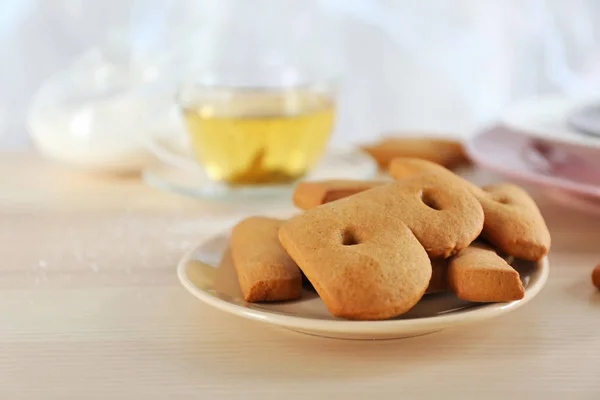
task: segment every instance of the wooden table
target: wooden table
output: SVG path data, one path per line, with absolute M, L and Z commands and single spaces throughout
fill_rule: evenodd
M 590 271 L 600 260 L 600 219 L 565 209 L 541 197 L 539 202 L 553 235 L 550 279 L 541 294 L 526 306 L 494 320 L 418 338 L 373 342 L 345 341 L 306 336 L 234 317 L 201 304 L 178 284 L 174 266 L 185 249 L 255 210 L 251 206 L 239 207 L 198 201 L 156 191 L 133 178 L 119 179 L 73 173 L 24 153 L 0 154 L 0 399 L 169 399 L 369 398 L 558 399 L 600 399 L 600 293 L 592 289 Z M 284 204 L 275 212 L 290 210 L 291 204 Z

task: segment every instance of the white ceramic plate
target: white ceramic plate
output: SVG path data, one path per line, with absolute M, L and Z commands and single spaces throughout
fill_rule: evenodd
M 524 299 L 508 303 L 481 304 L 465 302 L 448 293 L 427 295 L 409 312 L 394 319 L 383 321 L 352 321 L 340 319 L 331 315 L 315 292 L 308 288 L 303 291 L 303 297 L 296 301 L 276 303 L 246 303 L 242 295 L 228 249 L 228 236 L 224 234 L 214 237 L 198 245 L 184 256 L 178 266 L 178 276 L 184 287 L 193 295 L 207 304 L 229 313 L 260 322 L 285 328 L 304 333 L 333 338 L 373 340 L 411 337 L 436 332 L 451 327 L 492 318 L 516 309 L 534 298 L 540 291 L 546 282 L 549 270 L 548 259 L 535 263 L 519 261 L 514 262 L 513 266 L 519 271 L 526 290 Z
M 579 97 L 572 97 L 557 95 L 538 97 L 515 104 L 504 116 L 501 121 L 508 128 L 525 134 L 535 139 L 563 147 L 573 154 L 583 158 L 589 162 L 600 166 L 600 137 L 585 133 L 575 128 L 589 123 L 588 119 L 583 119 L 580 112 L 591 105 L 600 103 L 600 97 L 583 96 Z M 588 126 L 585 130 L 591 130 Z

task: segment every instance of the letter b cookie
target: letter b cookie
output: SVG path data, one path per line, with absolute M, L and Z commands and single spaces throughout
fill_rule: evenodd
M 424 160 L 405 158 L 397 158 L 390 164 L 390 174 L 397 179 L 401 179 L 421 173 L 434 173 L 453 183 L 457 187 L 461 186 L 468 189 L 479 201 L 485 213 L 485 223 L 482 235 L 490 242 L 504 252 L 518 258 L 534 261 L 540 260 L 548 253 L 551 242 L 551 237 L 543 217 L 534 201 L 523 189 L 511 184 L 503 184 L 491 186 L 482 189 L 467 181 L 441 166 Z
M 310 210 L 293 218 L 284 224 L 279 231 L 279 239 L 288 253 L 308 278 L 332 314 L 339 317 L 364 320 L 388 319 L 406 312 L 420 300 L 429 285 L 432 272 L 430 257 L 448 257 L 465 248 L 481 233 L 484 221 L 483 211 L 478 201 L 466 188 L 456 187 L 435 174 L 424 174 L 362 192 Z

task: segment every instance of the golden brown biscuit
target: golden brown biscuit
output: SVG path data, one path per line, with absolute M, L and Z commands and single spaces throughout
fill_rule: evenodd
M 307 210 L 329 202 L 337 200 L 390 182 L 378 181 L 342 180 L 324 180 L 322 181 L 308 181 L 300 183 L 297 187 L 293 195 L 293 202 L 299 209 Z
M 426 173 L 433 173 L 438 174 L 457 187 L 461 186 L 469 189 L 480 202 L 485 214 L 485 222 L 482 234 L 490 243 L 504 252 L 515 257 L 533 261 L 541 260 L 548 252 L 551 242 L 550 235 L 544 220 L 536 204 L 526 191 L 515 185 L 509 184 L 503 184 L 486 187 L 482 189 L 440 166 L 427 161 L 411 158 L 399 158 L 392 161 L 390 165 L 390 174 L 396 179 L 400 179 L 417 174 Z
M 381 169 L 387 169 L 388 165 L 394 158 L 401 157 L 412 157 L 427 160 L 444 166 L 448 168 L 454 168 L 458 166 L 470 162 L 461 143 L 452 140 L 437 138 L 401 137 L 388 137 L 373 145 L 369 146 L 363 146 L 362 149 L 373 157 L 377 162 Z
M 416 304 L 429 286 L 432 270 L 430 257 L 447 257 L 467 247 L 479 234 L 483 226 L 483 212 L 479 203 L 465 187 L 455 187 L 436 174 L 425 174 L 385 185 L 314 208 L 287 221 L 280 229 L 279 236 L 282 245 L 308 278 L 332 314 L 339 317 L 364 320 L 387 319 L 406 312 Z
M 522 299 L 525 293 L 519 273 L 513 268 L 491 248 L 479 243 L 473 244 L 450 259 L 448 269 L 448 283 L 450 288 L 459 299 L 475 302 L 507 302 Z
M 592 273 L 592 281 L 595 287 L 600 290 L 600 264 L 596 266 Z
M 447 259 L 431 259 L 432 273 L 428 288 L 426 290 L 425 294 L 431 294 L 446 291 L 448 287 L 447 279 L 448 261 Z
M 283 222 L 279 220 L 265 217 L 250 217 L 240 222 L 233 228 L 231 238 L 231 253 L 240 285 L 246 301 L 250 302 L 271 301 L 279 301 L 295 299 L 301 297 L 302 287 L 302 275 L 294 261 L 290 258 L 281 245 L 278 239 L 278 231 Z

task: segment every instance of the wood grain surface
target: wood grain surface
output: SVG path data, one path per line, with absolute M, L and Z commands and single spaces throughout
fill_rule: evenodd
M 558 206 L 541 195 L 538 199 L 553 236 L 550 279 L 539 297 L 516 311 L 490 321 L 412 339 L 371 342 L 335 340 L 304 335 L 237 318 L 206 306 L 187 293 L 178 283 L 174 265 L 189 246 L 232 225 L 241 217 L 255 212 L 258 205 L 228 206 L 178 197 L 148 188 L 137 180 L 85 176 L 42 161 L 30 154 L 4 153 L 0 156 L 0 399 L 253 399 L 332 398 L 591 399 L 600 399 L 600 293 L 593 288 L 590 277 L 593 266 L 600 262 L 600 219 Z M 281 207 L 269 207 L 270 214 L 290 212 L 292 203 L 283 202 Z

